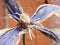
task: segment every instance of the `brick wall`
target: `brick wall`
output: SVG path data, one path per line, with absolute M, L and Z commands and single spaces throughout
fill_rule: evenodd
M 0 0 L 0 26 L 1 24 L 0 29 L 2 29 L 6 27 L 15 27 L 17 23 L 9 17 L 7 12 L 5 8 L 3 0 Z M 35 39 L 31 40 L 30 39 L 27 33 L 26 38 L 26 45 L 52 45 L 50 41 L 52 40 L 48 37 L 47 37 L 40 32 L 38 31 L 33 31 L 36 37 Z M 45 0 L 18 0 L 22 6 L 25 12 L 28 13 L 31 18 L 32 15 L 35 11 L 38 6 L 45 3 Z M 51 27 L 51 24 L 48 20 L 52 20 L 51 19 L 50 17 L 49 19 L 45 21 L 44 23 L 43 21 L 44 26 L 49 27 Z M 49 3 L 52 3 L 56 1 L 50 2 L 52 1 L 48 0 Z M 22 45 L 22 42 L 20 42 L 19 45 L 21 44 Z M 55 2 L 54 4 L 56 4 Z M 59 5 L 60 5 L 60 4 L 59 3 Z M 6 17 L 8 18 L 5 18 Z M 49 25 L 48 26 L 48 24 L 49 24 Z

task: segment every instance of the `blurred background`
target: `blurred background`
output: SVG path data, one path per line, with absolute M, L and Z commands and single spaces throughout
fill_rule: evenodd
M 46 4 L 47 3 L 48 4 L 52 4 L 59 5 L 60 7 L 60 0 L 18 0 L 18 1 L 21 5 L 26 13 L 28 13 L 30 17 L 31 17 L 36 10 L 39 5 Z M 16 23 L 12 18 L 9 17 L 8 12 L 6 8 L 3 0 L 0 0 L 0 29 L 9 28 L 15 27 L 17 25 L 17 21 Z M 33 31 L 33 32 L 36 37 L 36 38 L 32 40 L 31 41 L 29 36 L 30 35 L 26 34 L 26 45 L 52 45 L 51 40 L 50 38 L 45 36 L 45 35 L 38 31 Z M 46 20 L 43 22 L 42 23 L 45 27 L 49 28 L 53 28 L 55 30 L 59 32 L 60 31 L 59 27 L 60 29 L 60 25 L 59 21 L 60 23 L 60 18 L 59 18 L 55 16 L 52 16 L 50 17 Z M 23 45 L 22 41 L 17 45 Z

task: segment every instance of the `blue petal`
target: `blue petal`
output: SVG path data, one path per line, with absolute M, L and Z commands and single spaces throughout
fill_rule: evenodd
M 8 10 L 11 15 L 9 15 L 13 17 L 13 19 L 15 19 L 17 21 L 14 17 L 18 18 L 19 19 L 20 18 L 20 14 L 22 14 L 23 10 L 21 6 L 21 4 L 20 6 L 16 0 L 5 0 L 5 4 Z
M 56 33 L 49 29 L 44 27 L 38 26 L 37 25 L 37 29 L 45 34 L 49 35 L 51 38 L 57 42 L 59 41 L 59 38 Z
M 16 42 L 18 39 L 19 38 L 15 38 L 21 30 L 22 29 L 17 28 L 15 29 L 14 29 L 6 33 L 0 37 L 0 45 L 8 45 L 13 44 L 14 39 Z
M 34 21 L 35 22 L 40 21 L 41 22 L 45 20 L 51 12 L 56 11 L 60 9 L 60 7 L 55 5 L 53 6 L 49 4 L 47 5 L 45 5 L 39 8 L 34 14 L 31 18 L 31 22 Z

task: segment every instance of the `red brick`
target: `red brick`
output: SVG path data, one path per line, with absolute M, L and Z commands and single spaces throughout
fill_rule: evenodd
M 6 28 L 5 27 L 5 19 L 4 18 L 0 18 L 0 29 Z
M 17 26 L 17 22 L 15 21 L 11 18 L 8 19 L 8 24 L 10 28 L 15 27 Z
M 0 0 L 0 29 L 4 28 L 5 26 L 5 17 L 4 19 L 5 15 L 5 8 L 3 0 Z
M 60 6 L 60 0 L 47 0 L 49 4 L 53 4 L 58 5 Z

